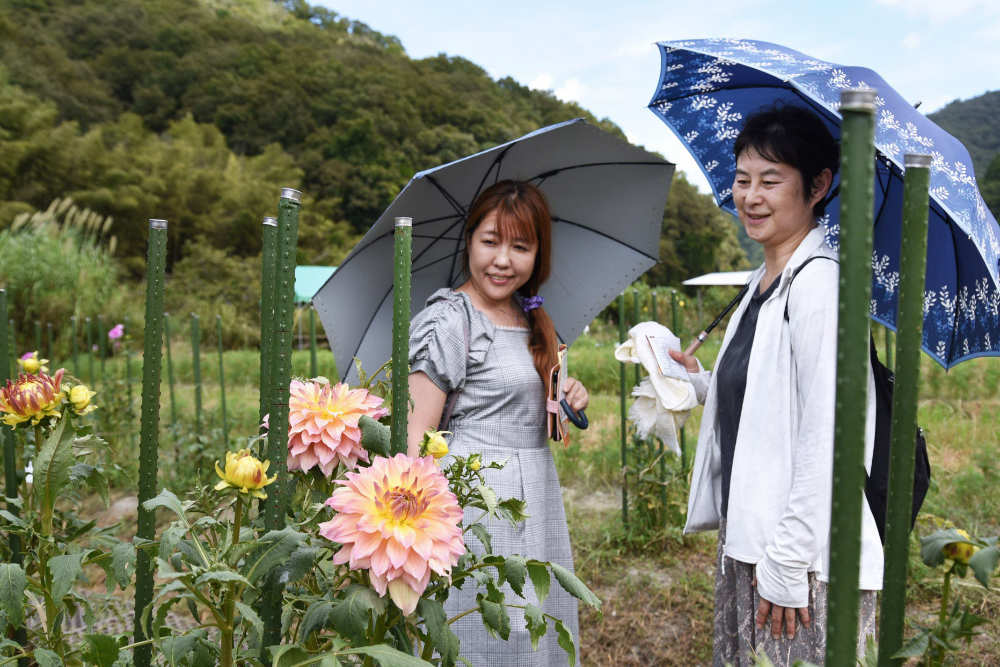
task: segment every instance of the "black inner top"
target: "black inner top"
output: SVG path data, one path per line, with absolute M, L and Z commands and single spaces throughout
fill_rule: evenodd
M 761 305 L 772 293 L 780 281 L 776 278 L 764 293 L 755 292 L 741 318 L 736 330 L 715 370 L 717 377 L 717 430 L 721 450 L 722 472 L 722 516 L 727 517 L 731 475 L 738 429 L 740 421 L 746 386 L 748 364 L 754 340 L 758 316 Z

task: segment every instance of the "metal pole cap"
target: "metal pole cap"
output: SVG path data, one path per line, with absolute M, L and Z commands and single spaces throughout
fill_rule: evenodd
M 395 228 L 408 227 L 412 227 L 412 217 L 399 216 L 395 218 Z
M 149 219 L 149 224 L 151 229 L 167 229 L 168 221 L 164 219 Z
M 904 155 L 904 167 L 908 169 L 912 167 L 919 168 L 930 168 L 932 161 L 932 157 L 927 154 L 914 154 L 908 153 Z
M 262 224 L 266 226 L 277 227 L 278 225 L 276 218 L 268 216 L 263 218 Z
M 296 189 L 290 188 L 282 188 L 280 197 L 283 199 L 287 199 L 295 202 L 300 204 L 302 193 Z
M 876 91 L 870 87 L 846 89 L 841 91 L 840 100 L 840 107 L 843 109 L 874 112 L 875 108 L 875 103 Z

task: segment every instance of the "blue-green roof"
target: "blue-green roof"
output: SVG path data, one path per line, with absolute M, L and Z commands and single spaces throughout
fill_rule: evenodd
M 304 266 L 297 266 L 295 272 L 295 302 L 302 303 L 310 302 L 315 294 L 325 283 L 338 267 L 332 266 L 314 266 L 306 265 Z

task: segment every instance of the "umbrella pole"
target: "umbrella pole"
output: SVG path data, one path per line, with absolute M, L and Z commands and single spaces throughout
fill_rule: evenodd
M 391 376 L 391 452 L 394 454 L 407 452 L 407 423 L 409 396 L 408 387 L 408 334 L 410 318 L 411 282 L 412 217 L 395 217 L 394 277 L 393 292 L 393 334 Z
M 904 660 L 891 658 L 902 646 L 905 608 L 909 531 L 911 527 L 917 404 L 920 369 L 920 351 L 923 323 L 922 303 L 925 278 L 928 217 L 928 199 L 930 156 L 907 154 L 904 159 L 905 166 L 903 216 L 900 262 L 900 276 L 896 344 L 896 376 L 891 425 L 891 455 L 889 477 L 884 576 L 880 623 L 879 666 L 901 665 Z
M 854 89 L 841 92 L 842 130 L 839 299 L 833 481 L 826 665 L 855 665 L 857 652 L 861 520 L 863 499 L 865 420 L 856 417 L 866 412 L 869 344 L 868 316 L 871 288 L 871 262 L 873 219 L 874 129 L 875 91 L 868 89 Z
M 155 510 L 146 510 L 143 503 L 156 495 L 158 456 L 158 435 L 160 408 L 163 322 L 164 281 L 167 235 L 167 220 L 150 219 L 147 268 L 146 307 L 144 330 L 143 377 L 140 436 L 137 537 L 147 541 L 155 540 Z M 134 608 L 134 641 L 141 644 L 146 638 L 141 622 L 146 608 L 152 602 L 153 584 L 153 553 L 147 549 L 138 549 L 136 556 L 136 578 Z M 136 666 L 147 667 L 151 664 L 152 648 L 148 643 L 135 647 L 133 657 Z

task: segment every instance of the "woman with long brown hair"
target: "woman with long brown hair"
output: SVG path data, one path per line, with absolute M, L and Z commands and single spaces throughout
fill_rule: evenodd
M 502 470 L 487 470 L 486 479 L 499 496 L 524 499 L 529 519 L 515 527 L 504 521 L 488 522 L 494 554 L 520 554 L 572 568 L 572 556 L 560 488 L 546 433 L 546 376 L 556 361 L 558 338 L 537 292 L 549 275 L 551 263 L 551 217 L 543 193 L 532 184 L 506 180 L 483 191 L 469 210 L 464 231 L 466 281 L 456 289 L 441 289 L 434 293 L 411 323 L 409 346 L 411 412 L 407 423 L 410 454 L 416 454 L 424 432 L 438 429 L 450 402 L 446 428 L 450 433 L 449 451 L 464 456 L 480 454 L 484 462 L 507 461 Z M 509 642 L 491 639 L 477 614 L 466 615 L 451 626 L 461 640 L 460 655 L 478 666 L 565 665 L 567 658 L 551 628 L 533 652 L 522 610 L 510 607 L 511 627 Z M 560 619 L 578 637 L 577 606 L 573 597 L 554 586 L 541 609 Z M 470 584 L 453 591 L 446 606 L 449 617 L 476 607 L 476 588 Z M 586 408 L 589 398 L 582 384 L 569 377 L 564 387 L 569 405 L 576 411 Z M 482 552 L 483 546 L 469 533 L 468 548 Z M 532 604 L 539 605 L 530 586 L 523 589 Z M 477 511 L 466 520 L 477 520 L 481 512 Z M 507 590 L 508 601 L 518 596 Z

